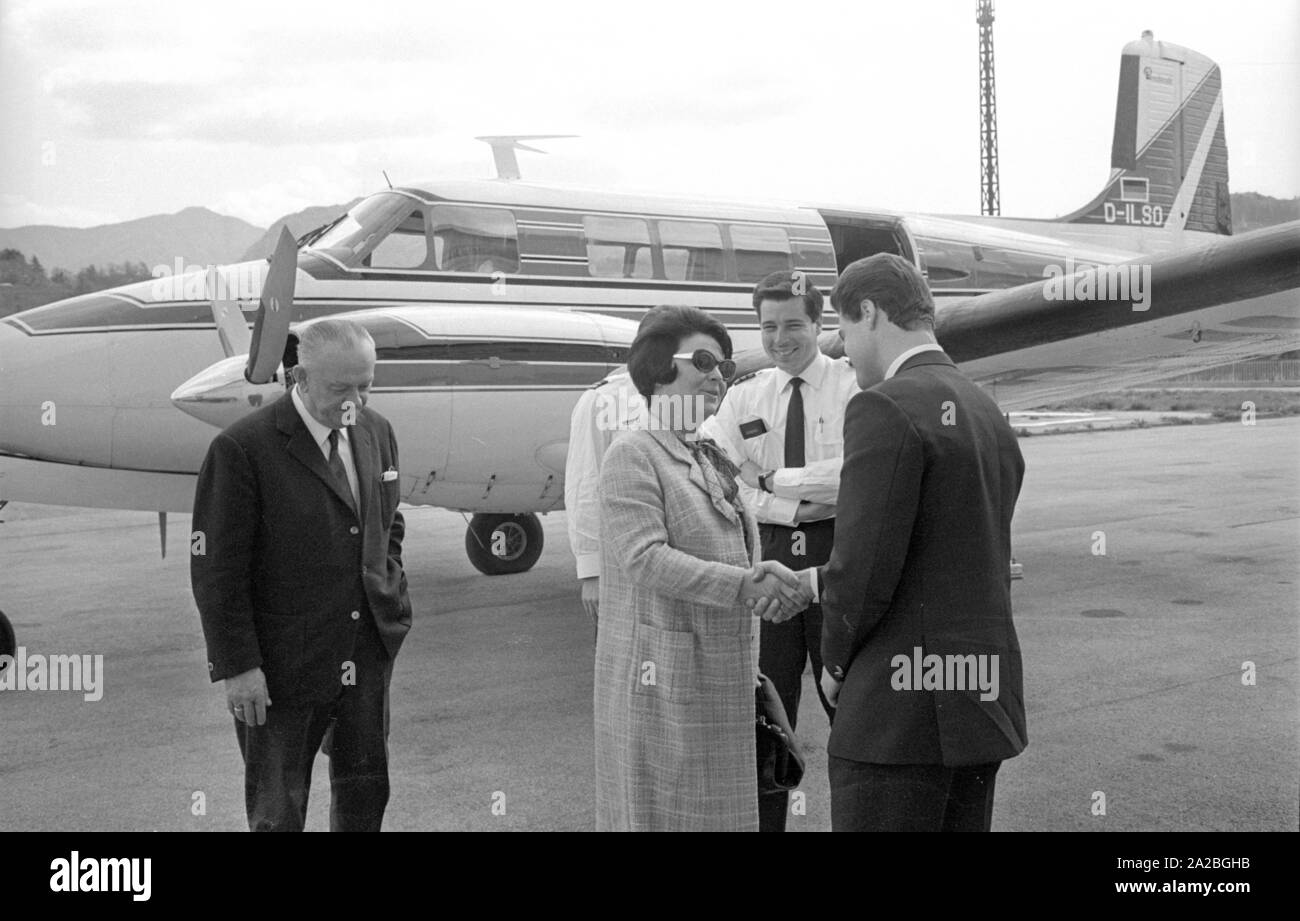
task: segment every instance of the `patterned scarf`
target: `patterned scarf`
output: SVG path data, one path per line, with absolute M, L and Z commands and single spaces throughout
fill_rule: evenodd
M 744 504 L 740 498 L 737 482 L 739 470 L 726 453 L 712 439 L 700 438 L 696 440 L 685 442 L 702 471 L 711 468 L 717 476 L 727 502 L 733 507 L 739 520 L 747 556 L 752 556 L 754 552 Z
M 736 479 L 740 471 L 714 440 L 707 438 L 685 442 L 700 467 L 710 466 L 716 473 L 723 490 L 724 496 L 729 503 L 738 507 L 738 488 Z

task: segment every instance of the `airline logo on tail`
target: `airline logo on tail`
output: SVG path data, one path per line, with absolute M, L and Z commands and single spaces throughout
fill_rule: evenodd
M 1156 40 L 1146 31 L 1141 40 L 1125 46 L 1121 62 L 1110 179 L 1100 195 L 1066 220 L 1072 222 L 1161 228 L 1224 234 L 1232 233 L 1221 75 L 1218 65 L 1198 52 Z

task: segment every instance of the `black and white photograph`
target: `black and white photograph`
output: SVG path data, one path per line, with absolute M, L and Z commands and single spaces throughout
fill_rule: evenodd
M 402 831 L 698 831 L 1297 832 L 1300 808 L 1300 3 L 1290 0 L 767 2 L 536 3 L 0 0 L 0 830 L 17 832 Z M 1116 882 L 1198 869 L 1205 895 L 1249 891 L 1244 853 L 1216 848 L 1214 866 L 1131 846 L 1110 864 Z M 50 868 L 53 892 L 120 888 L 148 900 L 145 871 L 116 873 L 74 853 Z

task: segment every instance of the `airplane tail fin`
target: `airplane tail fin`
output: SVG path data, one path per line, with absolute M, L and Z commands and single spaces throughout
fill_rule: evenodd
M 1146 31 L 1140 40 L 1126 45 L 1121 58 L 1110 180 L 1094 201 L 1060 220 L 1073 223 L 1161 227 L 1177 232 L 1184 230 L 1231 235 L 1231 212 L 1228 185 L 1228 165 L 1220 68 L 1214 61 L 1194 51 L 1170 43 L 1157 41 Z

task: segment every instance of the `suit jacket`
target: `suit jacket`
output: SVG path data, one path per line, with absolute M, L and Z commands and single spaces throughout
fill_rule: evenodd
M 411 623 L 411 609 L 401 555 L 404 521 L 398 509 L 400 476 L 381 481 L 383 472 L 398 469 L 397 444 L 389 423 L 373 410 L 362 408 L 349 432 L 358 483 L 360 518 L 353 511 L 344 489 L 331 477 L 325 457 L 287 394 L 235 423 L 214 438 L 198 476 L 192 528 L 203 535 L 205 553 L 191 556 L 191 581 L 207 644 L 210 676 L 213 682 L 262 667 L 274 706 L 333 700 L 340 689 L 343 663 L 350 658 L 362 616 L 372 618 L 390 656 L 395 656 Z
M 739 513 L 727 500 L 715 472 L 698 464 L 689 449 L 672 432 L 640 430 L 619 435 L 606 453 L 600 476 L 601 570 L 594 692 L 597 830 L 758 830 L 755 725 L 758 619 L 737 600 L 741 583 L 756 560 L 758 541 L 752 514 Z
M 845 421 L 845 447 L 833 552 L 822 571 L 823 657 L 826 669 L 846 671 L 827 752 L 842 758 L 871 763 L 967 765 L 1003 760 L 1019 753 L 1027 745 L 1020 650 L 1010 611 L 1010 526 L 1025 467 L 1016 436 L 991 398 L 958 371 L 946 354 L 932 350 L 911 357 L 893 377 L 851 399 Z M 968 656 L 983 656 L 990 685 L 994 654 L 997 658 L 997 698 L 984 701 Z M 915 680 L 930 655 L 942 657 L 945 679 L 942 689 Z M 948 656 L 957 658 L 949 679 Z

